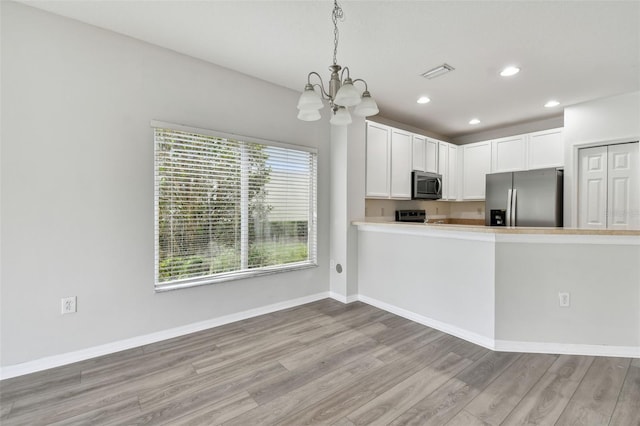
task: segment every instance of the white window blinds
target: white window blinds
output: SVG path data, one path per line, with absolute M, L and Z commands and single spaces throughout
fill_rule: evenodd
M 155 127 L 155 182 L 156 290 L 166 290 L 316 265 L 316 206 L 317 154 L 307 148 L 243 141 L 229 135 L 216 135 L 212 132 L 172 127 Z

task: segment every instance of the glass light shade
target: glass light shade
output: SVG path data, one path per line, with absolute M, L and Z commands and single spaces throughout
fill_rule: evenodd
M 303 121 L 316 121 L 320 119 L 322 117 L 317 109 L 312 109 L 314 110 L 300 110 L 297 116 L 297 118 Z
M 351 124 L 352 121 L 351 116 L 348 111 L 345 107 L 340 107 L 337 111 L 333 116 L 330 121 L 331 124 L 336 126 L 345 125 Z
M 321 98 L 315 91 L 312 85 L 307 84 L 304 90 L 299 99 L 297 107 L 300 110 L 317 110 L 321 109 L 324 105 Z
M 375 101 L 371 96 L 369 92 L 365 91 L 362 95 L 361 103 L 356 106 L 354 110 L 354 114 L 363 117 L 374 115 L 378 114 L 379 110 Z
M 347 107 L 354 106 L 361 102 L 361 97 L 359 92 L 354 86 L 351 79 L 347 78 L 336 94 L 334 101 L 336 105 Z

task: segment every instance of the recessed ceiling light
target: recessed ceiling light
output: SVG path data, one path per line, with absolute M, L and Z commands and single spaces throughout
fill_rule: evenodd
M 560 103 L 556 100 L 550 100 L 543 106 L 547 108 L 552 108 L 558 106 L 559 104 Z
M 476 125 L 480 123 L 480 120 L 476 118 L 474 118 L 469 121 L 470 126 L 471 125 Z
M 425 104 L 430 102 L 430 98 L 429 98 L 425 96 L 421 96 L 417 101 L 418 104 Z
M 509 66 L 505 68 L 499 74 L 504 77 L 512 76 L 520 72 L 520 68 L 513 66 Z

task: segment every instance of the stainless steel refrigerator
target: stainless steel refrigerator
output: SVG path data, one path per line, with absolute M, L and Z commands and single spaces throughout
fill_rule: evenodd
M 490 226 L 563 227 L 563 171 L 555 168 L 545 169 L 517 172 L 496 173 L 486 175 L 486 186 L 485 225 Z

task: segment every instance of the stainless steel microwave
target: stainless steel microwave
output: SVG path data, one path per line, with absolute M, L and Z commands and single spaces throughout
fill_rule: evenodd
M 423 199 L 434 200 L 442 198 L 442 176 L 438 174 L 426 172 L 414 171 L 412 173 L 412 199 Z

